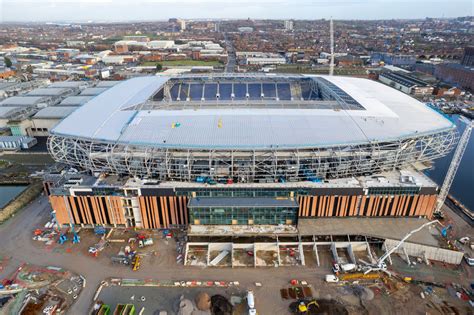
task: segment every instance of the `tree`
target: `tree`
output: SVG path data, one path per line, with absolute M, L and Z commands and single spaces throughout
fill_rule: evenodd
M 10 58 L 6 57 L 4 57 L 5 66 L 8 68 L 11 68 L 12 66 L 12 62 Z
M 156 71 L 158 72 L 162 70 L 162 65 L 159 63 L 157 63 L 156 66 Z

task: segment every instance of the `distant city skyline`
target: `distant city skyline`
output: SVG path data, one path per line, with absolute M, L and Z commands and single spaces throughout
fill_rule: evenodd
M 92 21 L 96 22 L 129 21 L 142 21 L 165 20 L 172 17 L 188 19 L 242 19 L 246 18 L 261 19 L 319 19 L 323 18 L 368 20 L 383 19 L 418 19 L 428 17 L 437 18 L 446 17 L 473 16 L 473 2 L 469 0 L 454 0 L 450 1 L 434 0 L 420 0 L 416 1 L 402 0 L 291 0 L 241 0 L 237 1 L 229 0 L 126 0 L 0 0 L 0 22 L 57 22 L 61 21 L 79 22 Z

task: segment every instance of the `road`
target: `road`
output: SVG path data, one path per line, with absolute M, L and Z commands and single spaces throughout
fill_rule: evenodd
M 228 36 L 225 32 L 224 35 L 224 39 L 226 46 L 228 57 L 227 63 L 225 67 L 225 72 L 228 73 L 235 72 L 236 62 L 236 55 L 235 50 L 233 46 L 232 42 L 229 38 L 228 40 Z

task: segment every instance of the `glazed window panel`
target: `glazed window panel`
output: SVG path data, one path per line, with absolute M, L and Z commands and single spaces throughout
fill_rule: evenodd
M 249 220 L 253 220 L 253 224 L 268 225 L 286 224 L 287 221 L 296 222 L 297 216 L 297 208 L 267 208 L 263 207 L 255 208 L 236 208 L 230 207 L 224 208 L 221 207 L 217 208 L 196 208 L 190 209 L 191 223 L 198 219 L 201 225 L 229 225 L 235 222 L 240 225 L 244 225 L 249 224 Z

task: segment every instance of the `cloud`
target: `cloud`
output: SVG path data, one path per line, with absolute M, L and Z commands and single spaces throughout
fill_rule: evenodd
M 111 21 L 163 20 L 173 17 L 177 17 L 189 19 L 198 18 L 212 18 L 235 19 L 250 17 L 256 19 L 316 19 L 332 17 L 336 19 L 382 19 L 403 18 L 446 17 L 466 16 L 472 13 L 472 0 L 418 0 L 414 1 L 406 0 L 0 0 L 0 20 L 17 21 L 86 21 L 90 20 Z

